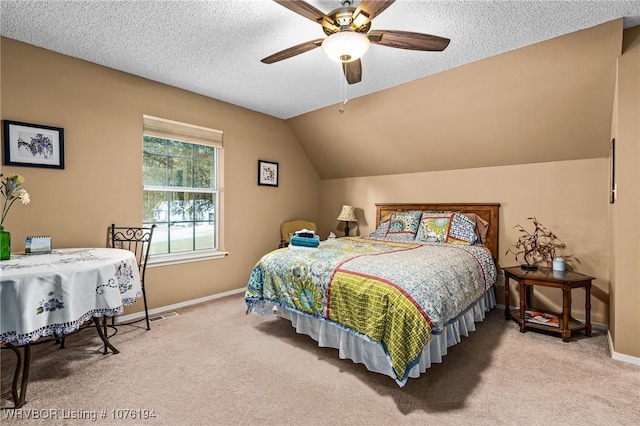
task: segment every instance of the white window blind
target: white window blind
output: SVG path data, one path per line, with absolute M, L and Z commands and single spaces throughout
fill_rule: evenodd
M 219 148 L 223 148 L 223 132 L 219 130 L 179 122 L 147 115 L 143 115 L 144 134 L 149 136 L 192 143 L 207 145 Z

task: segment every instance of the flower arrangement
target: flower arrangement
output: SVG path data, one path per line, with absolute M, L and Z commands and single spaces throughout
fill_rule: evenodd
M 28 193 L 25 189 L 21 187 L 25 179 L 20 174 L 11 174 L 3 178 L 3 174 L 0 174 L 0 183 L 1 181 L 0 192 L 4 199 L 2 203 L 2 211 L 0 219 L 0 229 L 3 229 L 3 225 L 6 217 L 9 210 L 16 200 L 20 200 L 25 205 L 31 201 Z
M 515 226 L 522 234 L 512 248 L 509 248 L 505 254 L 511 253 L 515 255 L 516 261 L 518 260 L 518 256 L 522 255 L 526 264 L 521 265 L 523 269 L 532 270 L 537 269 L 536 263 L 544 262 L 551 264 L 556 255 L 556 251 L 560 249 L 566 249 L 566 245 L 551 231 L 538 221 L 535 217 L 526 218 L 533 221 L 534 229 L 531 233 L 519 224 Z

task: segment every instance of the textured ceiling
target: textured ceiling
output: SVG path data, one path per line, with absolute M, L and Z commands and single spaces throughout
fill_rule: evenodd
M 292 12 L 270 0 L 142 1 L 55 1 L 2 0 L 0 4 L 1 22 L 0 31 L 3 36 L 177 87 L 281 118 L 285 119 L 341 102 L 341 68 L 317 49 L 268 66 L 259 60 L 288 47 L 324 36 L 321 26 Z M 501 1 L 483 0 L 469 1 L 447 0 L 431 1 L 399 0 L 373 20 L 371 30 L 390 29 L 427 33 L 452 39 L 445 52 L 417 52 L 374 45 L 362 60 L 363 76 L 361 83 L 348 86 L 347 97 L 352 99 L 482 59 L 622 17 L 627 27 L 640 23 L 640 1 Z M 326 14 L 341 5 L 338 0 L 307 0 Z

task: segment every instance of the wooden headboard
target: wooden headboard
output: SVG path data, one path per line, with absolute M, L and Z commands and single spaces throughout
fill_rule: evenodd
M 487 235 L 486 246 L 491 252 L 495 260 L 499 258 L 499 203 L 451 203 L 447 204 L 431 203 L 412 203 L 408 204 L 404 203 L 376 203 L 376 228 L 378 227 L 382 219 L 391 213 L 408 210 L 453 211 L 457 211 L 461 213 L 475 213 L 489 223 L 489 227 Z

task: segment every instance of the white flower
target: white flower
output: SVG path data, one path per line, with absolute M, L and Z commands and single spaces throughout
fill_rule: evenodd
M 16 200 L 20 200 L 22 204 L 28 204 L 30 201 L 30 197 L 28 193 L 24 188 L 20 188 L 24 181 L 24 178 L 18 174 L 11 174 L 5 177 L 0 172 L 0 194 L 4 200 L 2 200 L 2 204 L 0 218 L 0 228 L 4 225 L 5 220 L 9 210 Z
M 30 202 L 30 197 L 28 193 L 25 189 L 20 189 L 17 195 L 17 196 L 21 201 L 24 206 Z

